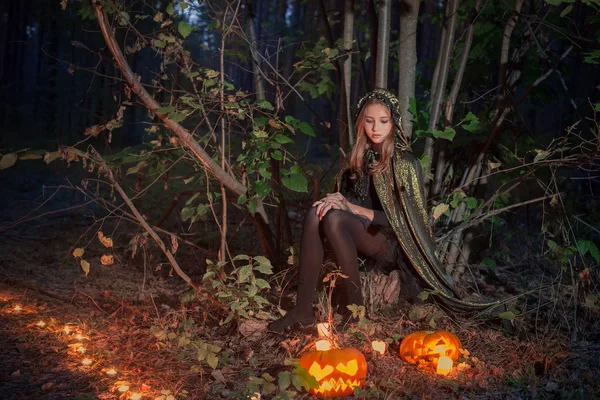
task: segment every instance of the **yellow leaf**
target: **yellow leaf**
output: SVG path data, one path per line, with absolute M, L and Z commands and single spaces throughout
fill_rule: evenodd
M 84 253 L 84 249 L 82 248 L 76 248 L 73 252 L 73 256 L 76 257 L 81 257 Z
M 61 157 L 61 155 L 59 151 L 55 151 L 53 152 L 47 152 L 44 157 L 44 161 L 48 164 L 57 159 Z
M 101 257 L 101 261 L 102 265 L 110 265 L 114 264 L 114 259 L 113 255 L 104 255 Z
M 435 206 L 433 210 L 433 215 L 435 221 L 449 209 L 449 205 L 444 203 L 441 203 L 436 206 Z
M 18 158 L 18 156 L 14 153 L 10 153 L 2 156 L 0 160 L 0 170 L 2 170 L 13 166 L 16 162 Z
M 158 12 L 154 17 L 153 20 L 156 22 L 162 22 L 163 20 L 163 14 L 162 12 Z
M 90 269 L 90 265 L 87 261 L 82 259 L 80 262 L 80 264 L 82 268 L 85 273 L 86 277 L 88 276 Z
M 98 233 L 98 237 L 101 242 L 105 247 L 109 248 L 113 247 L 113 242 L 111 238 L 104 236 L 104 235 L 101 230 Z
M 99 134 L 105 129 L 105 125 L 95 125 L 90 127 L 89 127 L 84 131 L 84 135 L 89 136 L 91 136 L 90 135 L 95 137 Z
M 20 156 L 19 157 L 20 160 L 29 160 L 42 159 L 43 157 L 41 154 L 27 153 Z

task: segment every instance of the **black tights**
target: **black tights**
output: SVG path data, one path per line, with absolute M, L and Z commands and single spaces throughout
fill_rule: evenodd
M 271 330 L 282 331 L 288 326 L 296 322 L 303 323 L 309 323 L 313 321 L 312 302 L 319 278 L 324 256 L 324 239 L 326 238 L 329 243 L 342 274 L 348 277 L 344 281 L 344 285 L 348 304 L 363 305 L 360 283 L 358 253 L 372 259 L 377 259 L 384 254 L 389 254 L 390 248 L 390 243 L 387 236 L 383 234 L 379 228 L 374 225 L 366 227 L 360 217 L 348 212 L 340 210 L 329 210 L 320 222 L 315 212 L 316 206 L 309 210 L 304 222 L 299 258 L 299 274 L 296 307 L 281 318 L 270 325 Z

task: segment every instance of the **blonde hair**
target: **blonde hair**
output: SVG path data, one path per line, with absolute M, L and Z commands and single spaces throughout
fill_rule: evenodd
M 365 172 L 372 174 L 384 172 L 388 168 L 390 160 L 394 150 L 394 124 L 391 120 L 392 125 L 392 129 L 390 133 L 383 142 L 379 160 L 374 162 L 366 172 L 363 168 L 365 152 L 372 147 L 364 129 L 366 114 L 366 110 L 369 105 L 381 105 L 385 106 L 389 113 L 390 119 L 392 119 L 392 112 L 383 101 L 376 98 L 371 98 L 363 106 L 356 120 L 356 142 L 349 155 L 349 168 L 353 171 L 361 175 Z

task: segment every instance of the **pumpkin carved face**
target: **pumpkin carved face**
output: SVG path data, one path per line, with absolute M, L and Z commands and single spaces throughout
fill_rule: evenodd
M 311 394 L 327 398 L 349 396 L 354 392 L 355 387 L 361 387 L 366 379 L 367 369 L 367 365 L 366 360 L 362 353 L 356 349 L 351 348 L 316 351 L 308 353 L 302 356 L 299 362 L 301 366 L 308 370 L 309 374 L 317 380 L 319 388 L 309 390 Z
M 439 356 L 446 356 L 450 358 L 455 362 L 459 357 L 462 346 L 460 340 L 453 334 L 447 331 L 435 331 L 431 332 L 425 331 L 418 331 L 406 336 L 401 343 L 400 348 L 400 355 L 403 360 L 412 363 L 416 363 L 420 360 L 437 363 Z

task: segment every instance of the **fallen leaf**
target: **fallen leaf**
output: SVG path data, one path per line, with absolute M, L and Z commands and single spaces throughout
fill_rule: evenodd
M 84 253 L 84 249 L 82 248 L 77 248 L 72 252 L 73 257 L 81 257 Z
M 114 259 L 113 255 L 103 255 L 101 258 L 101 264 L 104 265 L 113 265 L 114 263 Z
M 13 153 L 9 153 L 2 156 L 0 160 L 0 170 L 2 170 L 13 166 L 16 162 L 18 158 L 17 154 Z

